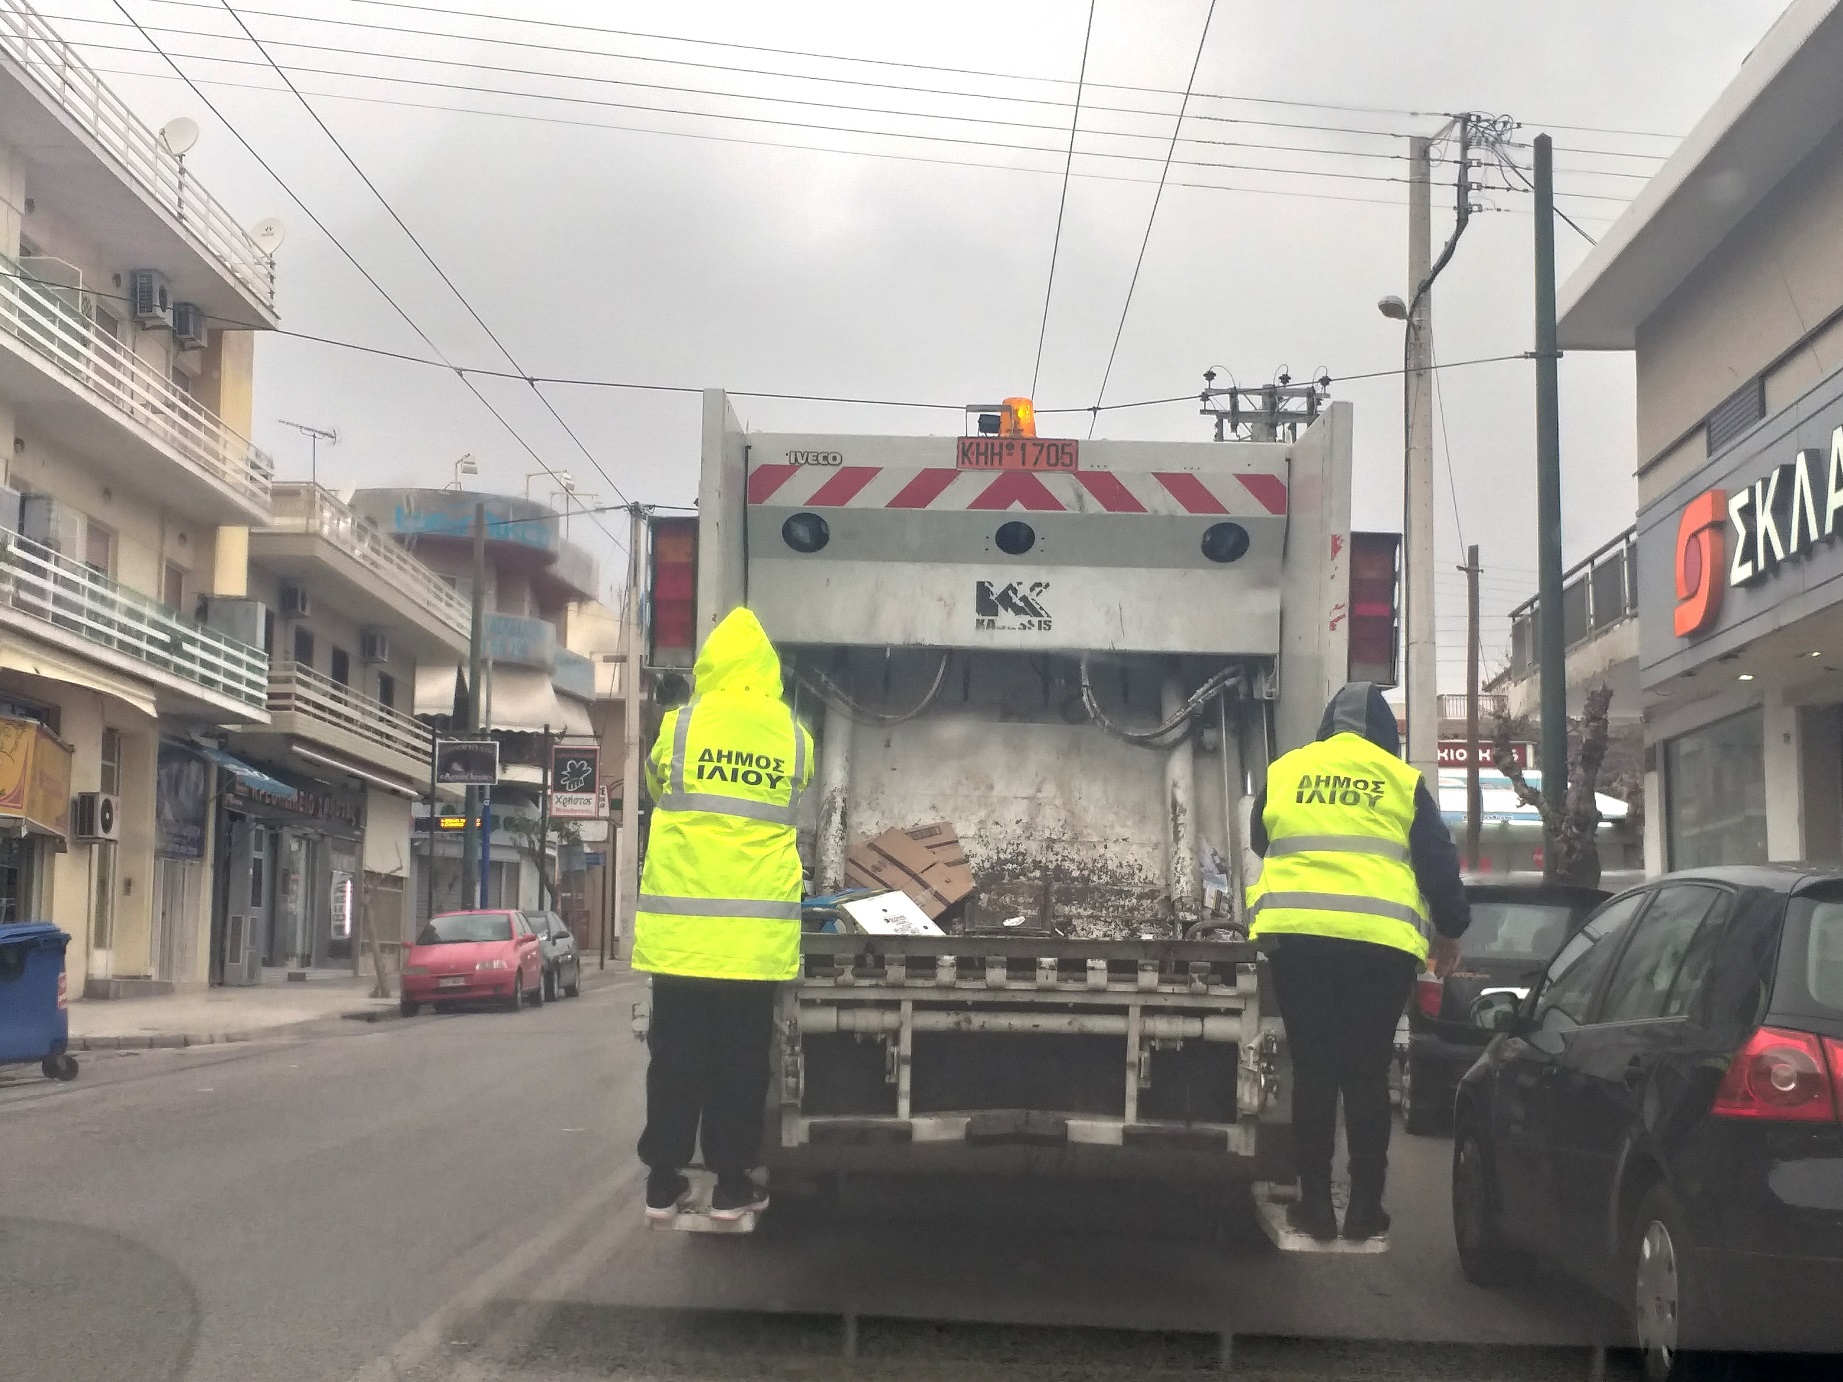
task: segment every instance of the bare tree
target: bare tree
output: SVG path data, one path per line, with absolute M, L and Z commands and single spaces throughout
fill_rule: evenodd
M 1602 819 L 1597 804 L 1600 774 L 1608 744 L 1608 711 L 1613 694 L 1609 686 L 1601 684 L 1588 691 L 1580 718 L 1570 722 L 1568 787 L 1561 803 L 1551 803 L 1546 792 L 1530 785 L 1514 757 L 1513 740 L 1529 733 L 1525 717 L 1499 717 L 1495 727 L 1493 746 L 1494 765 L 1511 783 L 1520 801 L 1536 809 L 1544 822 L 1544 880 L 1597 887 L 1602 873 L 1597 843 L 1597 829 Z

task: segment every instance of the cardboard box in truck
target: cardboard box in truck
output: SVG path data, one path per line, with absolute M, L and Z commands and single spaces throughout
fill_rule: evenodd
M 900 891 L 910 897 L 933 921 L 974 890 L 976 883 L 953 825 L 943 821 L 902 830 L 892 829 L 853 846 L 846 851 L 844 877 L 846 886 Z

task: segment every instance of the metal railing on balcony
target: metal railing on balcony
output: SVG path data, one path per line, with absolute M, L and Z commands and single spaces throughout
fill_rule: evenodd
M 303 664 L 282 660 L 273 666 L 268 680 L 267 706 L 272 716 L 291 714 L 340 729 L 374 747 L 427 765 L 432 752 L 432 732 L 408 714 L 339 683 Z
M 358 513 L 317 484 L 281 483 L 272 492 L 274 517 L 268 531 L 313 534 L 324 538 L 382 578 L 390 586 L 408 594 L 463 637 L 471 632 L 471 609 L 468 599 L 388 535 L 375 521 Z
M 156 131 L 141 121 L 69 44 L 24 0 L 0 0 L 0 52 L 22 65 L 37 85 L 51 95 L 79 126 L 120 163 L 129 176 L 191 232 L 264 305 L 272 309 L 275 301 L 274 260 L 169 149 Z
M 233 640 L 53 550 L 14 533 L 0 531 L 0 605 L 138 661 L 148 667 L 260 711 L 267 697 L 268 658 L 261 650 Z
M 1507 711 L 1508 698 L 1504 694 L 1481 692 L 1478 698 L 1480 720 L 1488 724 L 1496 718 L 1502 717 Z M 1439 716 L 1442 720 L 1464 720 L 1467 716 L 1467 697 L 1463 694 L 1441 693 L 1438 698 Z
M 1637 615 L 1636 527 L 1630 528 L 1564 573 L 1561 609 L 1565 644 L 1571 649 L 1617 623 Z M 1530 599 L 1511 612 L 1511 675 L 1519 680 L 1533 673 L 1538 663 L 1541 614 L 1538 599 Z
M 83 290 L 38 279 L 21 271 L 13 260 L 0 255 L 0 332 L 31 348 L 103 407 L 143 426 L 192 467 L 264 508 L 269 504 L 273 463 L 269 456 L 231 428 L 158 369 L 113 336 L 97 328 L 85 310 Z

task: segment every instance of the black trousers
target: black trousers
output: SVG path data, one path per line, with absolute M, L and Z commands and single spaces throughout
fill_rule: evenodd
M 1293 1069 L 1293 1134 L 1302 1190 L 1328 1190 L 1331 1177 L 1338 1098 L 1342 1092 L 1353 1199 L 1380 1199 L 1385 1179 L 1392 1120 L 1388 1083 L 1395 1031 L 1411 994 L 1420 963 L 1407 952 L 1383 945 L 1318 936 L 1284 936 L 1270 955 L 1270 970 L 1286 1032 Z
M 743 1173 L 760 1163 L 777 984 L 769 982 L 701 979 L 656 975 L 652 979 L 652 1014 L 648 1038 L 647 1123 L 638 1145 L 639 1158 L 650 1168 L 675 1171 L 691 1164 L 701 1135 L 704 1165 L 722 1177 Z

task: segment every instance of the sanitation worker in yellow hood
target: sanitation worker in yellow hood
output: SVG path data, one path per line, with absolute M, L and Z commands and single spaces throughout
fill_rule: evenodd
M 648 1169 L 646 1217 L 667 1222 L 688 1205 L 690 1190 L 684 1172 L 701 1137 L 704 1164 L 717 1175 L 710 1217 L 732 1222 L 767 1206 L 766 1192 L 747 1174 L 760 1160 L 776 987 L 798 974 L 802 867 L 796 848 L 795 818 L 800 796 L 812 776 L 813 744 L 783 700 L 780 659 L 753 612 L 738 607 L 711 632 L 696 662 L 694 698 L 665 716 L 645 770 L 654 803 L 636 918 L 633 966 L 653 975 L 646 1125 L 637 1150 Z

